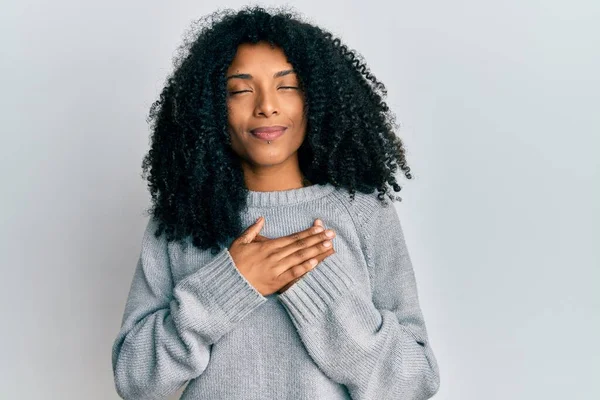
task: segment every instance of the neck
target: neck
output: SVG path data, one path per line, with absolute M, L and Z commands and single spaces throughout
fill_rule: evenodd
M 261 192 L 268 192 L 295 189 L 310 186 L 311 182 L 302 174 L 298 164 L 297 159 L 282 164 L 269 166 L 268 167 L 260 166 L 243 165 L 245 183 L 247 188 L 252 191 Z

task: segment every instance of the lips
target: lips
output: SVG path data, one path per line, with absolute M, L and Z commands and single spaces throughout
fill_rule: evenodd
M 264 126 L 253 129 L 250 131 L 252 135 L 260 139 L 268 140 L 272 140 L 282 135 L 288 127 L 282 126 Z

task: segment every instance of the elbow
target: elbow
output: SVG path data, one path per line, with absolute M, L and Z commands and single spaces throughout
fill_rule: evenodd
M 150 383 L 146 378 L 147 374 L 142 373 L 143 368 L 140 367 L 139 362 L 133 362 L 126 357 L 127 351 L 122 347 L 125 335 L 121 335 L 114 343 L 112 351 L 112 364 L 114 384 L 115 389 L 120 398 L 125 399 L 150 399 L 154 398 L 149 391 L 151 387 Z
M 123 399 L 127 400 L 132 399 L 161 399 L 170 393 L 162 393 L 164 388 L 161 388 L 160 383 L 161 379 L 153 372 L 144 367 L 144 363 L 139 360 L 133 360 L 129 359 L 121 352 L 116 351 L 113 355 L 113 370 L 114 386 L 118 395 Z
M 137 400 L 141 399 L 148 400 L 154 400 L 163 399 L 174 393 L 180 386 L 174 382 L 170 385 L 160 385 L 155 379 L 142 379 L 139 375 L 137 376 L 119 374 L 115 374 L 114 378 L 115 388 L 117 393 L 122 399 L 129 400 Z
M 439 390 L 440 384 L 439 373 L 432 369 L 428 369 L 424 370 L 421 370 L 418 375 L 414 374 L 410 380 L 411 384 L 405 387 L 401 392 L 401 398 L 408 398 L 417 400 L 424 400 L 429 399 L 435 395 Z
M 424 369 L 422 378 L 423 386 L 423 391 L 427 394 L 425 398 L 429 398 L 435 395 L 439 391 L 440 383 L 440 376 L 439 367 L 435 356 L 430 346 L 425 344 L 424 348 L 425 354 L 426 361 L 427 359 L 428 368 Z
M 121 369 L 115 369 L 114 377 L 114 381 L 116 392 L 121 398 L 126 400 L 133 399 L 153 399 L 158 398 L 153 390 L 155 389 L 149 381 L 141 379 L 139 377 L 129 373 L 125 370 Z
M 439 390 L 440 384 L 440 380 L 439 371 L 432 371 L 425 377 L 425 391 L 428 398 L 433 397 Z
M 407 398 L 422 399 L 428 399 L 432 397 L 439 391 L 440 383 L 440 376 L 438 363 L 431 347 L 428 343 L 415 341 L 404 348 L 403 355 L 412 361 L 409 370 L 405 370 L 405 380 L 414 382 L 410 389 L 411 395 L 405 394 Z
M 196 363 L 192 366 L 182 367 L 179 369 L 162 367 L 158 368 L 158 359 L 154 357 L 150 360 L 132 360 L 125 357 L 120 358 L 117 354 L 113 367 L 114 384 L 116 391 L 121 398 L 127 400 L 137 400 L 142 399 L 146 400 L 163 399 L 171 395 L 177 391 L 191 379 L 200 376 L 207 364 L 205 363 Z
M 148 398 L 147 393 L 143 393 L 140 386 L 131 385 L 130 383 L 123 379 L 116 377 L 114 381 L 115 383 L 115 387 L 116 391 L 120 398 L 125 399 Z
M 139 387 L 134 387 L 128 384 L 121 379 L 115 378 L 115 387 L 116 391 L 120 398 L 124 399 L 147 398 L 146 394 L 139 392 Z
M 176 392 L 182 386 L 188 381 L 182 376 L 178 376 L 177 371 L 171 371 L 168 374 L 164 369 L 148 368 L 149 363 L 145 362 L 121 359 L 117 359 L 113 367 L 114 385 L 117 393 L 122 399 L 129 400 L 155 400 L 164 399 Z

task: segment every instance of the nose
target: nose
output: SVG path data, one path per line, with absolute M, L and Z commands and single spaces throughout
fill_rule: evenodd
M 277 99 L 276 92 L 272 90 L 262 89 L 256 99 L 255 112 L 255 116 L 259 116 L 263 115 L 268 117 L 275 113 L 279 113 L 279 107 Z

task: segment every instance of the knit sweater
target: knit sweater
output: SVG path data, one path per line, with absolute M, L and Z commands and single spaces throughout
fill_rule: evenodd
M 157 239 L 154 235 L 158 223 L 151 217 L 145 230 L 120 329 L 112 348 L 112 364 L 117 392 L 124 399 L 164 399 L 188 383 L 180 399 L 263 400 L 267 399 L 314 400 L 359 399 L 369 400 L 402 399 L 428 399 L 438 391 L 440 382 L 438 365 L 430 344 L 418 298 L 415 277 L 397 212 L 391 201 L 387 207 L 381 204 L 375 192 L 368 195 L 357 191 L 352 201 L 347 190 L 327 184 L 280 191 L 264 192 L 248 191 L 247 207 L 242 213 L 243 226 L 251 226 L 262 214 L 265 222 L 260 234 L 269 238 L 281 237 L 309 228 L 317 217 L 337 234 L 332 240 L 335 251 L 281 294 L 261 295 L 239 271 L 226 246 L 217 254 L 165 240 L 164 233 Z

